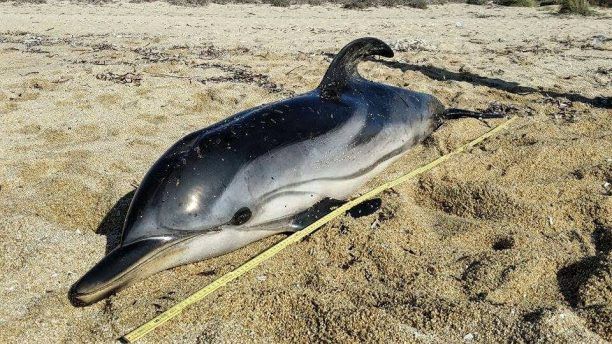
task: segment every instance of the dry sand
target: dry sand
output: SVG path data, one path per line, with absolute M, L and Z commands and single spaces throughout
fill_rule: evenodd
M 75 309 L 65 297 L 70 286 L 114 245 L 131 193 L 153 161 L 179 137 L 244 109 L 314 88 L 323 74 L 332 54 L 351 39 L 371 34 L 392 43 L 398 52 L 392 62 L 367 62 L 360 69 L 371 79 L 435 94 L 448 106 L 475 109 L 493 107 L 521 117 L 510 130 L 421 177 L 382 195 L 382 209 L 366 217 L 342 217 L 197 305 L 146 338 L 143 342 L 414 342 L 418 343 L 489 342 L 596 343 L 612 339 L 612 112 L 612 11 L 601 10 L 598 17 L 580 18 L 553 15 L 554 8 L 526 9 L 460 5 L 434 6 L 426 10 L 403 8 L 354 11 L 331 6 L 278 8 L 252 5 L 212 5 L 201 8 L 180 8 L 163 3 L 141 4 L 119 3 L 100 6 L 52 2 L 42 5 L 0 4 L 0 268 L 0 342 L 110 342 L 282 238 L 278 235 L 225 256 L 160 273 L 92 306 Z M 448 122 L 432 138 L 406 155 L 369 186 L 391 179 L 488 130 L 485 123 L 470 118 Z

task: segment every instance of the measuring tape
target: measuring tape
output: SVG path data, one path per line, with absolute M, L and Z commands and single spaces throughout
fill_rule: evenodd
M 161 325 L 178 315 L 191 305 L 200 301 L 210 294 L 251 270 L 289 246 L 300 241 L 327 223 L 359 204 L 376 196 L 382 192 L 428 171 L 452 157 L 478 144 L 488 138 L 495 135 L 518 118 L 513 117 L 481 136 L 461 146 L 455 150 L 432 161 L 396 179 L 383 184 L 376 188 L 344 204 L 305 228 L 289 236 L 239 267 L 232 271 L 227 273 L 190 296 L 144 324 L 120 338 L 120 341 L 128 343 L 134 342 Z

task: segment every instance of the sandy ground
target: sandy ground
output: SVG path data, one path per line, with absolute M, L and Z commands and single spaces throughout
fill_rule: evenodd
M 371 34 L 394 45 L 396 58 L 363 64 L 361 69 L 370 79 L 435 94 L 448 106 L 472 109 L 492 108 L 521 117 L 508 131 L 419 178 L 382 195 L 382 207 L 370 216 L 340 218 L 204 301 L 145 338 L 144 342 L 230 343 L 241 342 L 414 342 L 418 343 L 481 342 L 597 343 L 612 340 L 612 110 L 612 11 L 600 11 L 601 16 L 586 18 L 556 16 L 553 8 L 523 9 L 460 5 L 434 6 L 424 11 L 409 8 L 354 11 L 331 6 L 278 8 L 266 6 L 236 5 L 183 8 L 160 3 L 92 5 L 53 3 L 42 5 L 0 4 L 0 302 L 0 342 L 110 342 L 282 238 L 281 234 L 219 258 L 163 272 L 88 308 L 73 308 L 66 297 L 69 287 L 114 245 L 132 192 L 152 162 L 179 137 L 244 109 L 312 89 L 317 85 L 334 53 L 351 39 Z M 486 123 L 471 119 L 448 122 L 424 144 L 414 149 L 369 186 L 395 177 L 489 130 Z

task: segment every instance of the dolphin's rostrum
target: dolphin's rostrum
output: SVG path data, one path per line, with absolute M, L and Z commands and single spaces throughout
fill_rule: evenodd
M 445 114 L 443 105 L 433 96 L 369 81 L 359 75 L 357 65 L 363 58 L 374 55 L 393 57 L 393 52 L 387 44 L 375 38 L 362 38 L 349 43 L 334 58 L 320 85 L 312 91 L 289 99 L 243 111 L 216 124 L 188 135 L 168 149 L 150 169 L 137 189 L 127 214 L 119 247 L 112 251 L 72 286 L 70 298 L 74 305 L 89 305 L 137 280 L 169 268 L 221 255 L 276 233 L 299 230 L 325 214 L 330 208 L 346 198 L 412 146 L 427 136 L 439 125 Z

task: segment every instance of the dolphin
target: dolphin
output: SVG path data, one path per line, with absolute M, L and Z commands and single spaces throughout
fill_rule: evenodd
M 135 192 L 125 220 L 120 244 L 72 286 L 68 296 L 75 306 L 85 306 L 96 302 L 136 281 L 166 269 L 222 255 L 273 234 L 300 230 L 327 213 L 416 144 L 428 136 L 447 118 L 470 113 L 449 112 L 434 96 L 370 81 L 363 78 L 357 70 L 358 62 L 372 56 L 394 57 L 392 49 L 380 39 L 362 38 L 349 43 L 333 59 L 319 86 L 314 90 L 288 99 L 242 111 L 216 124 L 187 135 L 168 149 L 150 169 Z

